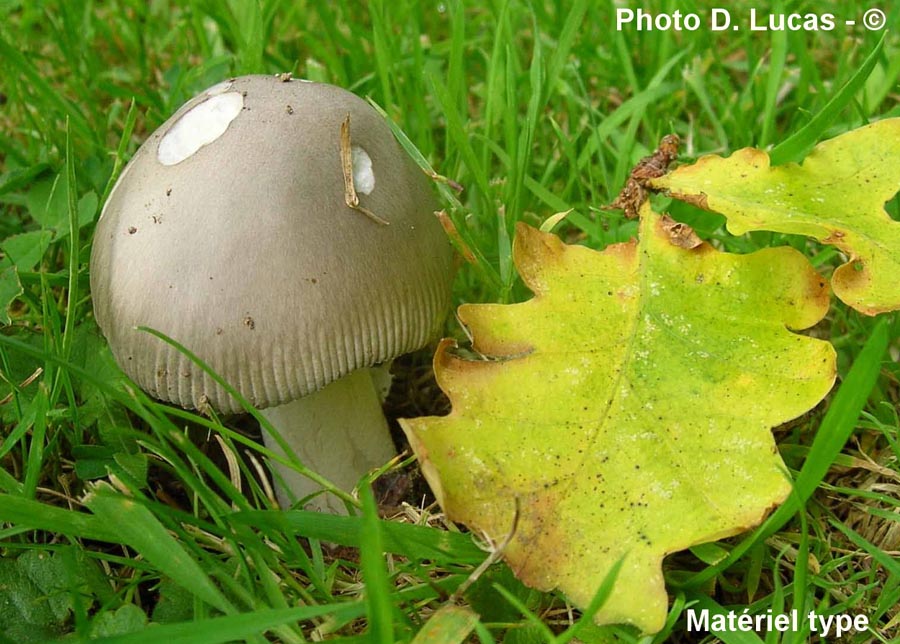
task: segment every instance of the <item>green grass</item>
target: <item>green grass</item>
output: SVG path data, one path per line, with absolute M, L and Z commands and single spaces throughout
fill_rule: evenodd
M 656 637 L 642 638 L 626 627 L 597 628 L 567 608 L 561 596 L 528 590 L 500 563 L 489 568 L 464 594 L 481 619 L 473 625 L 437 612 L 487 555 L 432 507 L 399 521 L 381 520 L 366 494 L 357 518 L 274 512 L 255 464 L 268 454 L 237 425 L 161 405 L 128 385 L 113 363 L 92 317 L 87 266 L 94 220 L 119 171 L 144 139 L 190 96 L 230 75 L 285 72 L 346 87 L 376 103 L 435 172 L 465 189 L 437 184 L 460 239 L 476 260 L 462 265 L 455 283 L 455 302 L 510 302 L 528 298 L 511 263 L 511 240 L 516 221 L 538 224 L 557 211 L 573 210 L 555 232 L 597 249 L 630 238 L 636 226 L 616 212 L 599 210 L 619 191 L 631 167 L 668 132 L 681 135 L 685 158 L 752 145 L 771 146 L 778 161 L 800 159 L 815 142 L 881 117 L 899 115 L 900 38 L 839 23 L 831 32 L 615 32 L 611 3 L 571 0 L 418 3 L 409 0 L 336 3 L 289 0 L 163 3 L 133 0 L 20 2 L 0 1 L 0 301 L 10 304 L 0 318 L 0 642 L 41 642 L 69 633 L 69 641 L 147 642 L 304 641 L 318 636 L 354 641 L 410 641 L 434 617 L 448 641 L 547 642 L 553 641 L 714 642 L 718 637 L 685 633 L 685 608 L 696 602 L 709 608 L 866 614 L 873 628 L 852 641 L 890 641 L 898 636 L 900 518 L 899 315 L 865 318 L 836 303 L 817 333 L 836 344 L 840 385 L 824 406 L 775 434 L 796 482 L 796 495 L 755 532 L 668 558 L 666 572 L 672 604 L 666 628 Z M 670 212 L 725 249 L 741 253 L 784 242 L 804 250 L 826 274 L 841 261 L 834 249 L 767 232 L 732 239 L 718 216 L 672 202 Z M 860 19 L 865 3 L 783 2 L 791 10 Z M 782 636 L 719 635 L 724 642 L 803 642 L 808 633 Z M 646 2 L 651 10 L 707 11 L 707 2 Z M 223 470 L 206 441 L 235 457 Z M 738 2 L 731 13 L 745 16 L 754 3 Z M 900 26 L 900 8 L 892 7 L 887 22 Z M 445 333 L 466 340 L 452 319 Z M 896 198 L 887 205 L 896 219 Z

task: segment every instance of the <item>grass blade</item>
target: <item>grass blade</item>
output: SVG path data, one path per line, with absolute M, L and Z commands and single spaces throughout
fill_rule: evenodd
M 446 120 L 447 126 L 447 135 L 458 148 L 459 153 L 482 194 L 486 197 L 492 193 L 488 184 L 488 176 L 475 154 L 470 141 L 471 135 L 463 124 L 463 119 L 448 89 L 436 75 L 430 73 L 427 77 L 430 83 L 433 94 Z
M 577 0 L 570 8 L 556 45 L 547 65 L 545 100 L 556 86 L 562 70 L 568 59 L 574 41 L 579 29 L 582 25 L 588 8 L 588 0 Z
M 110 484 L 102 483 L 95 486 L 85 498 L 84 502 L 100 520 L 109 527 L 118 542 L 127 544 L 164 574 L 208 604 L 225 613 L 235 613 L 235 608 L 212 582 L 199 565 L 187 553 L 162 524 L 148 509 L 134 501 L 114 492 Z
M 412 641 L 412 644 L 461 644 L 466 641 L 478 622 L 478 617 L 470 608 L 451 605 L 445 605 L 431 616 Z
M 17 71 L 27 82 L 27 86 L 34 92 L 36 97 L 46 105 L 58 111 L 60 115 L 68 119 L 79 134 L 91 141 L 95 136 L 96 128 L 91 125 L 77 106 L 61 95 L 47 80 L 45 74 L 41 73 L 23 54 L 19 49 L 0 36 L 0 60 L 5 59 L 13 71 Z
M 162 641 L 168 644 L 216 644 L 235 641 L 263 633 L 278 626 L 330 615 L 346 621 L 364 615 L 364 604 L 360 603 L 308 606 L 286 609 L 257 610 L 247 613 L 182 623 L 155 625 L 150 629 L 124 635 L 86 640 L 82 639 L 66 640 L 72 642 L 89 641 L 95 644 L 157 644 Z
M 831 525 L 845 535 L 852 542 L 868 554 L 891 575 L 896 578 L 900 578 L 900 561 L 896 558 L 871 543 L 852 529 L 835 520 L 830 520 Z
M 581 619 L 575 624 L 562 633 L 554 640 L 554 644 L 565 644 L 575 639 L 581 630 L 592 623 L 593 617 L 606 601 L 613 591 L 615 582 L 620 572 L 624 559 L 619 559 L 613 567 L 609 570 L 588 607 L 584 610 Z
M 774 31 L 771 36 L 771 48 L 768 77 L 766 86 L 765 101 L 765 107 L 762 124 L 763 128 L 759 140 L 759 147 L 764 147 L 768 145 L 775 130 L 775 121 L 778 93 L 784 72 L 787 53 L 787 34 L 783 31 Z
M 821 137 L 825 130 L 836 117 L 852 100 L 858 91 L 862 88 L 877 62 L 885 41 L 888 31 L 885 31 L 872 51 L 857 71 L 827 104 L 804 126 L 794 134 L 772 149 L 770 153 L 770 159 L 773 166 L 802 159 Z
M 371 641 L 381 644 L 393 644 L 393 615 L 390 580 L 384 559 L 384 548 L 377 508 L 371 488 L 367 485 L 361 488 L 360 493 L 363 507 L 361 533 L 362 541 L 360 548 L 360 564 L 366 587 L 366 600 L 369 634 Z
M 85 513 L 62 509 L 19 496 L 0 494 L 0 522 L 28 526 L 33 529 L 64 535 L 71 537 L 104 541 L 114 543 L 117 538 L 116 534 L 97 517 Z
M 485 559 L 485 553 L 476 546 L 469 535 L 444 531 L 422 526 L 379 520 L 383 551 L 402 555 L 415 560 L 430 560 L 437 563 L 450 564 L 477 565 Z M 242 512 L 231 515 L 232 520 L 253 526 L 277 529 L 289 534 L 297 534 L 305 537 L 352 547 L 362 547 L 365 539 L 360 517 L 339 516 L 301 510 L 283 511 L 260 511 Z
M 75 164 L 70 127 L 67 120 L 66 135 L 66 170 L 67 206 L 69 234 L 68 281 L 65 324 L 62 339 L 62 358 L 68 360 L 71 354 L 73 333 L 76 325 L 78 296 L 79 240 L 78 208 L 77 189 L 75 171 Z
M 113 169 L 107 184 L 104 189 L 100 202 L 100 208 L 104 206 L 109 196 L 112 191 L 125 163 L 125 157 L 129 143 L 136 123 L 137 115 L 136 104 L 134 99 L 132 99 L 125 119 L 125 123 L 119 143 L 116 151 Z

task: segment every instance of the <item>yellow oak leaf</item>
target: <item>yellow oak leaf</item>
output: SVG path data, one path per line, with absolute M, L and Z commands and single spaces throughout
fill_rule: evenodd
M 662 629 L 668 609 L 661 563 L 667 553 L 739 533 L 760 522 L 790 491 L 790 479 L 769 430 L 815 406 L 833 386 L 836 359 L 830 343 L 790 332 L 808 327 L 822 319 L 830 301 L 827 286 L 801 254 L 786 246 L 743 255 L 724 254 L 704 243 L 687 248 L 677 244 L 677 226 L 643 207 L 639 241 L 610 246 L 602 252 L 564 244 L 556 237 L 519 224 L 514 245 L 515 266 L 535 298 L 515 305 L 462 305 L 458 314 L 473 334 L 473 347 L 485 359 L 465 359 L 452 353 L 453 342 L 445 339 L 434 358 L 437 380 L 453 404 L 449 416 L 401 420 L 427 479 L 447 515 L 498 545 L 515 529 L 502 555 L 522 581 L 540 590 L 560 589 L 576 605 L 585 608 L 613 565 L 623 561 L 612 595 L 593 618 L 599 623 L 631 623 L 647 634 Z
M 793 163 L 772 167 L 766 152 L 752 148 L 740 149 L 727 158 L 713 155 L 703 156 L 694 164 L 680 167 L 667 175 L 649 182 L 652 187 L 668 191 L 672 197 L 690 202 L 725 215 L 729 232 L 739 235 L 754 229 L 806 235 L 841 249 L 851 260 L 835 270 L 831 285 L 837 297 L 850 306 L 869 315 L 900 309 L 900 222 L 891 220 L 883 205 L 900 190 L 900 117 L 874 123 L 820 143 L 801 164 Z

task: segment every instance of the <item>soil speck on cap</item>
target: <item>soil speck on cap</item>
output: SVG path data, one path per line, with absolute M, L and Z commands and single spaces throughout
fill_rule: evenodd
M 291 115 L 295 112 L 294 111 L 291 105 L 287 105 L 286 108 L 286 110 L 287 114 Z
M 243 324 L 248 328 L 251 330 L 255 330 L 255 323 L 254 319 L 250 316 L 246 316 L 243 320 Z
M 132 226 L 128 228 L 128 234 L 132 235 L 136 233 L 138 229 L 136 227 Z
M 220 335 L 223 333 L 223 329 L 221 327 L 217 327 L 215 331 L 216 335 Z
M 166 196 L 170 196 L 172 192 L 172 188 L 168 188 L 166 191 Z

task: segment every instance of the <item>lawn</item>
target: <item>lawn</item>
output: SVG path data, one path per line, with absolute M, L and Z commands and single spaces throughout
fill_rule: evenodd
M 645 636 L 629 625 L 596 626 L 559 592 L 538 592 L 519 582 L 496 551 L 442 514 L 408 450 L 379 481 L 372 496 L 363 484 L 355 517 L 276 509 L 256 417 L 204 415 L 154 401 L 122 376 L 94 320 L 89 281 L 93 228 L 118 175 L 146 138 L 192 96 L 232 76 L 282 73 L 341 86 L 377 104 L 431 174 L 459 254 L 453 304 L 523 302 L 531 297 L 512 261 L 516 223 L 538 226 L 555 213 L 569 212 L 553 230 L 567 242 L 599 250 L 635 237 L 639 223 L 605 207 L 616 198 L 634 166 L 669 133 L 681 137 L 680 163 L 749 146 L 775 151 L 780 161 L 801 161 L 814 144 L 880 119 L 900 116 L 900 39 L 896 30 L 866 29 L 867 4 L 846 2 L 730 3 L 737 30 L 712 30 L 708 2 L 653 1 L 641 5 L 649 14 L 697 13 L 697 30 L 616 24 L 616 8 L 633 3 L 543 0 L 346 2 L 193 0 L 185 3 L 0 0 L 0 636 L 0 643 L 56 641 L 153 642 L 302 641 L 389 642 L 820 642 L 807 621 L 783 632 L 698 632 L 687 611 L 705 609 L 708 615 L 809 613 L 866 617 L 867 627 L 844 635 L 847 642 L 892 642 L 900 633 L 900 314 L 862 315 L 833 298 L 827 316 L 806 334 L 832 342 L 837 354 L 837 382 L 821 405 L 773 431 L 798 494 L 758 530 L 673 554 L 663 563 L 670 610 L 662 631 Z M 792 246 L 826 277 L 846 260 L 834 247 L 780 232 L 727 233 L 722 216 L 658 195 L 652 201 L 720 250 L 744 254 L 769 246 Z M 430 370 L 436 344 L 397 360 L 385 411 L 400 442 L 397 418 L 447 414 L 449 406 Z M 750 11 L 834 15 L 797 30 L 750 30 Z M 470 338 L 452 314 L 443 331 L 466 351 Z M 900 6 L 889 6 L 887 27 L 900 27 Z M 885 204 L 894 221 L 900 219 L 900 198 Z M 603 333 L 585 323 L 583 334 Z

